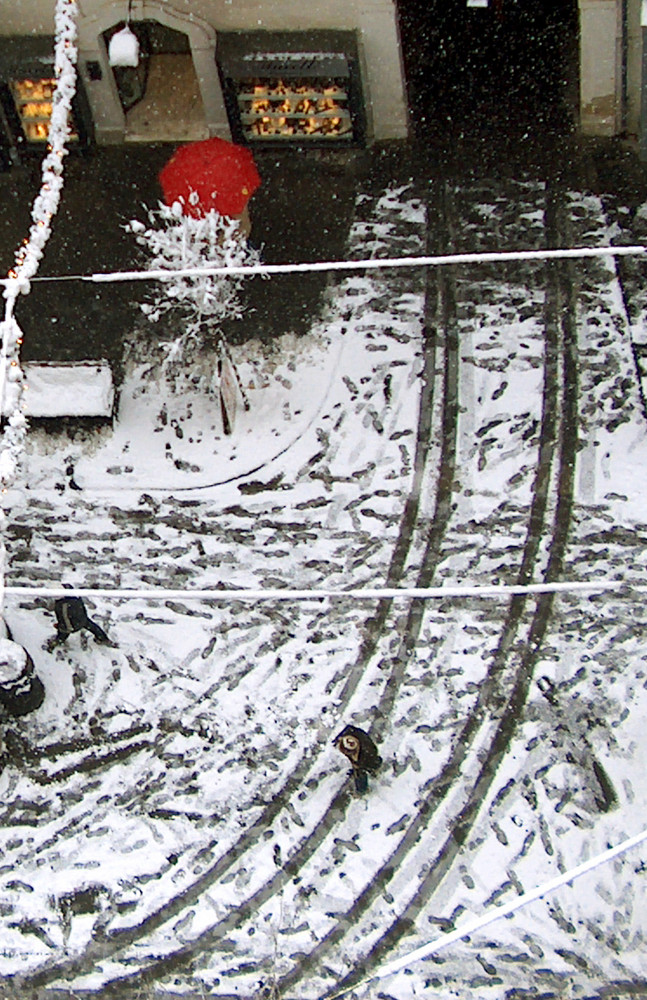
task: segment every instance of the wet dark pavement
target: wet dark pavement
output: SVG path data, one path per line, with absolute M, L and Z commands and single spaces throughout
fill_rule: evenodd
M 139 213 L 141 204 L 152 202 L 156 174 L 169 152 L 158 147 L 144 150 L 106 149 L 70 154 L 66 162 L 63 195 L 37 276 L 88 274 L 97 271 L 129 269 L 136 265 L 136 254 L 132 239 L 122 229 L 128 219 Z M 16 314 L 24 333 L 24 358 L 29 359 L 54 358 L 64 360 L 105 357 L 116 360 L 121 356 L 123 340 L 133 325 L 133 301 L 142 291 L 134 284 L 96 287 L 79 281 L 47 282 L 34 281 L 29 296 L 16 304 Z M 29 210 L 39 187 L 40 162 L 37 156 L 25 159 L 20 166 L 0 175 L 3 209 L 0 215 L 3 272 L 10 268 L 16 247 L 29 230 Z
M 419 127 L 417 140 L 376 145 L 370 149 L 338 151 L 262 150 L 255 154 L 263 183 L 251 202 L 252 240 L 268 264 L 343 258 L 357 191 L 391 180 L 402 183 L 411 178 L 450 177 L 460 184 L 461 178 L 562 174 L 565 183 L 598 193 L 615 193 L 633 208 L 647 198 L 647 167 L 638 160 L 634 146 L 620 139 L 586 140 L 545 120 L 531 130 L 509 121 L 505 128 L 495 121 L 465 129 L 460 123 Z M 162 194 L 156 176 L 175 148 L 171 143 L 148 146 L 97 147 L 68 155 L 62 200 L 39 272 L 40 277 L 140 268 L 145 264 L 138 247 L 123 227 L 131 218 L 145 219 L 145 206 L 154 207 Z M 142 319 L 138 305 L 151 289 L 146 282 L 130 282 L 95 285 L 78 281 L 33 282 L 31 294 L 17 303 L 16 313 L 24 333 L 24 359 L 109 358 L 118 373 L 124 346 Z M 279 274 L 269 281 L 253 277 L 243 286 L 244 319 L 228 324 L 224 333 L 235 343 L 254 337 L 268 340 L 285 333 L 303 334 L 319 310 L 330 274 Z M 11 267 L 15 251 L 29 231 L 31 205 L 40 185 L 40 157 L 34 155 L 0 176 L 0 265 L 4 273 Z
M 100 147 L 68 155 L 62 199 L 39 272 L 40 277 L 140 269 L 145 261 L 133 238 L 122 228 L 131 218 L 145 219 L 146 207 L 155 207 L 161 196 L 157 173 L 173 152 L 175 145 Z M 263 150 L 256 158 L 263 182 L 251 205 L 253 243 L 262 249 L 263 260 L 270 263 L 343 258 L 359 171 L 365 168 L 365 154 L 270 153 Z M 125 344 L 140 316 L 138 305 L 147 295 L 147 283 L 131 282 L 96 285 L 77 281 L 35 282 L 29 296 L 17 303 L 16 314 L 24 332 L 24 358 L 33 359 L 54 358 L 64 360 L 105 357 L 118 364 Z M 246 318 L 225 331 L 233 339 L 243 340 L 251 336 L 269 338 L 285 332 L 305 332 L 327 281 L 327 275 L 281 275 L 270 283 L 259 279 L 245 285 Z M 15 251 L 29 231 L 31 205 L 39 189 L 40 159 L 35 156 L 0 176 L 0 264 L 4 273 L 12 266 Z

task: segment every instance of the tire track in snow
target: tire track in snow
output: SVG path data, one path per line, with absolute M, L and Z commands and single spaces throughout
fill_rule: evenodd
M 373 875 L 372 879 L 339 921 L 313 950 L 279 984 L 280 995 L 291 989 L 303 976 L 306 969 L 318 966 L 334 946 L 338 945 L 352 927 L 357 932 L 358 921 L 371 910 L 373 903 L 415 850 L 445 798 L 454 792 L 470 749 L 492 708 L 503 696 L 504 684 L 509 681 L 506 670 L 527 602 L 523 595 L 515 595 L 510 602 L 496 650 L 486 677 L 480 687 L 476 704 L 472 709 L 455 742 L 455 749 L 417 808 L 395 850 Z M 547 349 L 542 430 L 539 444 L 536 479 L 526 539 L 517 581 L 523 584 L 531 581 L 542 536 L 542 530 L 547 510 L 551 465 L 550 457 L 554 449 L 556 429 L 555 408 L 551 405 L 555 395 L 557 375 L 555 349 L 553 344 Z M 449 273 L 445 278 L 443 320 L 447 341 L 454 348 L 447 351 L 451 361 L 446 370 L 445 397 L 453 402 L 443 426 L 443 447 L 454 454 L 456 445 L 458 384 L 458 339 L 455 331 L 456 317 L 456 289 Z M 407 654 L 414 647 L 424 612 L 420 602 L 412 604 L 407 621 L 404 646 L 396 657 L 397 676 L 390 676 L 385 688 L 388 695 L 378 714 L 387 721 L 392 713 L 406 668 Z M 423 570 L 416 586 L 430 586 L 440 557 L 439 542 L 450 519 L 452 490 L 449 485 L 444 492 L 439 488 L 439 502 L 434 522 L 443 525 L 442 529 L 431 534 L 422 564 Z M 456 212 L 445 188 L 439 209 L 445 238 L 449 246 L 449 234 L 457 229 Z M 450 485 L 454 477 L 454 460 L 445 465 Z
M 409 902 L 366 953 L 356 962 L 354 970 L 341 978 L 325 995 L 348 989 L 382 963 L 389 952 L 415 927 L 415 921 L 460 856 L 465 861 L 464 850 L 519 724 L 522 719 L 539 650 L 549 624 L 554 595 L 541 595 L 536 601 L 531 623 L 509 695 L 492 687 L 502 670 L 501 654 L 507 655 L 523 609 L 516 597 L 512 598 L 509 615 L 491 671 L 479 692 L 478 704 L 460 735 L 461 758 L 472 741 L 474 728 L 488 715 L 496 724 L 486 752 L 480 752 L 481 765 L 475 779 L 467 780 L 464 802 L 449 824 L 449 832 Z M 578 435 L 576 307 L 572 263 L 546 264 L 547 294 L 546 318 L 547 358 L 543 408 L 542 440 L 529 527 L 529 536 L 520 573 L 520 582 L 530 582 L 538 553 L 540 527 L 547 509 L 550 464 L 547 455 L 559 441 L 557 496 L 552 523 L 548 562 L 542 577 L 547 582 L 559 580 L 563 572 L 573 504 L 575 461 Z M 440 796 L 451 788 L 458 777 L 456 761 L 451 761 L 434 783 L 405 836 L 415 844 L 438 807 Z M 555 214 L 564 210 L 554 204 L 554 192 L 548 193 L 546 236 L 556 244 L 560 229 Z M 401 844 L 385 865 L 386 873 L 397 870 L 403 862 Z M 555 412 L 558 350 L 561 354 L 559 421 Z M 382 889 L 370 886 L 364 903 L 367 907 Z M 344 916 L 352 925 L 357 903 Z
M 79 975 L 119 949 L 143 938 L 152 931 L 177 915 L 200 898 L 204 891 L 229 871 L 242 855 L 257 844 L 260 833 L 270 825 L 289 799 L 299 791 L 313 764 L 312 758 L 308 756 L 276 793 L 272 801 L 266 805 L 258 819 L 249 827 L 234 847 L 209 867 L 199 879 L 155 913 L 134 927 L 114 932 L 98 943 L 92 942 L 83 955 L 71 960 L 49 965 L 30 976 L 18 978 L 23 988 L 40 988 L 62 976 Z M 427 365 L 417 440 L 413 483 L 406 505 L 406 516 L 403 520 L 388 571 L 390 585 L 397 583 L 401 578 L 415 525 L 417 510 L 424 479 L 423 473 L 428 457 L 430 429 L 428 416 L 429 394 L 432 390 L 431 366 Z M 356 683 L 361 679 L 365 662 L 372 654 L 379 640 L 379 629 L 372 623 L 370 629 L 370 639 L 363 644 L 358 658 L 361 668 L 355 671 Z M 330 810 L 331 824 L 336 820 L 338 810 L 347 804 L 349 794 L 343 789 L 334 799 Z M 346 684 L 343 699 L 350 699 L 354 686 Z M 323 838 L 328 831 L 322 824 L 315 836 Z M 204 846 L 202 854 L 216 847 L 216 841 Z M 312 842 L 304 852 L 310 853 L 315 846 Z
M 281 887 L 287 881 L 286 876 L 293 877 L 307 862 L 312 853 L 309 848 L 302 853 L 304 854 L 292 857 L 296 867 L 289 867 L 290 861 L 286 864 L 284 873 L 277 873 L 277 879 L 273 880 L 264 887 L 267 895 L 250 897 L 240 907 L 232 910 L 227 919 L 227 928 L 223 923 L 222 934 L 228 929 L 235 929 L 238 920 L 245 915 L 245 909 L 251 915 L 252 906 L 258 901 L 259 903 L 268 898 L 274 893 L 279 892 Z M 118 977 L 113 978 L 111 990 L 118 994 L 123 991 L 127 992 L 132 989 L 134 983 L 143 983 L 150 976 L 157 978 L 166 972 L 176 968 L 179 960 L 191 964 L 196 956 L 196 949 L 191 945 L 186 945 L 180 952 L 176 952 L 167 959 L 163 959 L 158 966 L 149 966 L 145 973 L 136 972 L 136 977 L 141 976 L 141 980 L 137 977 L 134 981 L 129 977 L 122 978 Z M 342 789 L 341 793 L 334 799 L 337 814 L 332 814 L 333 824 L 339 821 L 348 803 L 348 794 Z M 372 656 L 379 645 L 380 631 L 375 631 L 372 635 L 366 638 L 363 645 L 364 655 Z M 391 566 L 397 566 L 399 561 L 404 568 L 406 557 L 402 555 L 408 547 L 401 543 L 395 547 Z M 209 879 L 205 881 L 202 887 L 194 897 L 194 901 L 198 900 L 202 889 L 213 882 L 214 869 L 209 874 Z M 315 832 L 318 839 L 317 843 L 321 843 L 329 831 L 323 827 Z M 303 982 L 309 970 L 302 967 L 295 981 Z M 392 706 L 384 702 L 383 708 L 385 709 L 384 717 L 387 722 Z M 361 919 L 362 913 L 366 911 L 366 906 L 360 906 L 358 898 L 357 916 Z M 388 683 L 384 688 L 390 700 L 394 702 L 396 697 L 390 693 Z M 410 630 L 407 635 L 407 640 L 410 645 L 413 632 L 413 626 L 409 625 Z M 425 826 L 428 822 L 420 809 L 418 816 Z M 400 664 L 403 670 L 406 660 L 406 646 Z M 431 548 L 438 548 L 439 533 Z M 384 621 L 387 622 L 389 608 L 385 608 Z M 112 954 L 110 949 L 113 942 L 109 941 L 109 946 L 106 950 L 106 954 Z M 101 957 L 101 950 L 97 948 L 96 955 L 98 961 Z M 367 661 L 365 659 L 362 668 L 359 672 L 360 678 Z M 312 964 L 315 965 L 318 960 L 318 956 L 313 956 Z M 288 989 L 290 984 L 286 980 L 282 987 Z M 256 828 L 257 834 L 261 832 L 262 824 Z M 340 932 L 343 928 L 343 920 L 338 925 Z M 204 941 L 205 947 L 214 941 Z M 364 899 L 363 903 L 370 905 L 370 901 Z M 175 915 L 184 911 L 181 907 Z M 84 995 L 82 991 L 75 990 L 80 995 Z M 86 968 L 88 968 L 87 960 L 88 956 L 86 952 Z M 185 897 L 185 904 L 189 905 L 187 901 L 188 897 Z M 218 878 L 225 869 L 221 869 Z M 225 995 L 219 992 L 219 996 L 224 997 Z M 226 995 L 233 995 L 240 996 L 240 993 Z M 92 991 L 88 991 L 88 995 L 92 995 Z M 432 569 L 430 564 L 426 569 Z M 414 837 L 413 830 L 410 839 Z M 48 990 L 48 996 L 53 992 Z M 493 775 L 496 771 L 496 767 L 494 767 Z M 510 639 L 507 645 L 513 641 Z M 410 847 L 414 847 L 413 841 Z M 330 941 L 331 945 L 336 942 Z M 349 696 L 353 693 L 349 691 Z M 430 798 L 434 797 L 430 793 Z M 53 981 L 50 977 L 48 981 Z
M 450 516 L 455 462 L 457 417 L 458 340 L 453 330 L 455 307 L 455 291 L 448 272 L 430 272 L 426 293 L 426 357 L 414 467 L 416 471 L 387 577 L 390 586 L 395 586 L 401 579 L 414 532 L 430 447 L 433 376 L 439 339 L 443 344 L 443 419 L 442 450 L 437 474 L 435 512 L 428 531 L 418 586 L 428 586 L 441 555 L 443 534 Z M 226 917 L 193 941 L 150 963 L 142 970 L 111 980 L 111 988 L 120 994 L 152 979 L 156 980 L 184 965 L 190 965 L 200 953 L 239 927 L 242 922 L 298 875 L 343 816 L 352 796 L 343 786 L 334 797 L 317 825 L 270 880 L 228 913 Z M 377 612 L 338 700 L 342 711 L 355 692 L 369 661 L 375 655 L 380 635 L 384 632 L 393 601 L 380 601 Z M 374 712 L 376 719 L 388 719 L 397 690 L 404 677 L 403 666 L 415 643 L 413 635 L 419 629 L 422 618 L 420 602 L 411 602 L 404 649 L 396 659 L 397 666 L 384 681 L 382 697 Z M 263 828 L 273 821 L 280 807 L 278 797 L 254 827 L 254 841 Z M 281 793 L 282 801 L 302 786 L 307 770 L 301 767 Z M 237 850 L 235 858 L 223 857 L 219 872 L 210 874 L 209 884 L 223 875 L 240 856 Z M 175 907 L 164 919 L 169 919 L 181 911 Z M 182 907 L 198 898 L 191 893 L 191 900 L 183 900 Z M 435 330 L 437 325 L 442 331 L 439 338 Z
M 152 978 L 156 980 L 184 965 L 192 965 L 202 951 L 210 949 L 227 934 L 240 927 L 241 923 L 301 871 L 336 823 L 340 821 L 350 796 L 342 790 L 335 798 L 324 819 L 303 844 L 264 887 L 229 912 L 225 918 L 198 938 L 133 974 L 113 979 L 113 987 L 121 993 Z M 417 585 L 429 586 L 441 555 L 441 541 L 450 516 L 455 457 L 457 418 L 458 341 L 453 329 L 455 322 L 455 290 L 449 271 L 441 274 L 442 323 L 446 347 L 444 368 L 443 451 L 436 502 L 436 507 Z M 429 805 L 451 791 L 462 762 L 483 718 L 483 705 L 471 714 L 458 742 L 458 750 L 418 812 L 401 842 L 396 856 L 375 875 L 370 885 L 310 957 L 306 957 L 292 974 L 275 984 L 274 990 L 280 995 L 303 979 L 310 965 L 316 965 L 332 946 L 339 943 L 372 902 L 417 843 L 433 812 Z M 385 680 L 383 698 L 375 712 L 376 719 L 388 722 L 422 619 L 420 602 L 413 602 L 409 612 L 402 648 L 394 659 L 396 667 Z M 540 462 L 531 522 L 521 568 L 521 579 L 526 582 L 536 556 L 547 499 L 551 465 Z M 484 706 L 498 692 L 497 681 L 502 673 L 523 612 L 524 598 L 512 602 L 490 682 L 484 686 L 482 697 Z M 555 438 L 554 409 L 549 404 L 545 409 L 543 442 L 548 453 L 552 452 Z M 548 365 L 546 395 L 553 399 L 556 371 Z M 447 207 L 442 206 L 441 215 L 446 215 Z M 367 661 L 358 660 L 364 670 Z
M 316 967 L 334 945 L 338 945 L 369 909 L 376 898 L 414 850 L 444 796 L 455 789 L 462 763 L 486 716 L 503 695 L 503 681 L 510 683 L 505 671 L 526 603 L 523 598 L 515 598 L 511 603 L 492 668 L 479 694 L 479 699 L 458 739 L 458 749 L 423 801 L 395 852 L 374 876 L 370 884 L 315 949 L 301 960 L 292 972 L 272 985 L 276 995 L 282 995 L 304 980 L 311 968 Z M 439 477 L 436 511 L 417 586 L 429 586 L 440 557 L 441 541 L 450 516 L 455 454 L 457 411 L 457 338 L 452 332 L 455 314 L 454 287 L 447 273 L 444 279 L 442 316 L 447 346 L 445 369 L 443 439 L 444 459 Z M 237 929 L 245 919 L 285 885 L 287 878 L 298 874 L 331 829 L 332 824 L 322 822 L 304 845 L 307 849 L 298 851 L 264 887 L 228 914 L 226 918 L 199 938 L 148 967 L 148 975 L 156 979 L 198 959 L 200 951 L 210 949 L 225 935 Z M 527 538 L 519 574 L 519 582 L 530 582 L 536 561 L 548 504 L 552 454 L 557 433 L 554 401 L 557 382 L 557 346 L 548 339 L 544 416 L 536 480 Z M 422 619 L 420 604 L 414 602 L 410 610 L 402 648 L 395 658 L 396 667 L 384 682 L 384 695 L 375 712 L 379 725 L 388 723 Z M 337 796 L 330 819 L 338 823 L 347 801 Z M 143 981 L 139 974 L 119 978 L 119 989 L 123 990 Z M 530 631 L 529 648 L 534 650 L 535 626 L 534 621 Z M 552 335 L 556 336 L 556 305 L 552 312 Z

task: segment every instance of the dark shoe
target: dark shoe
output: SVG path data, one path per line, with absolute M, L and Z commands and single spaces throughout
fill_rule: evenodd
M 355 789 L 358 794 L 365 794 L 368 790 L 368 775 L 366 771 L 355 769 L 353 770 Z

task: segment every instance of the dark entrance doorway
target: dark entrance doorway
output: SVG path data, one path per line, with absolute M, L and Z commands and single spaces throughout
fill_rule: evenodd
M 113 74 L 126 121 L 125 141 L 146 143 L 201 140 L 209 136 L 198 79 L 195 70 L 188 35 L 153 20 L 135 20 L 129 23 L 129 28 L 137 37 L 140 49 L 139 62 L 136 67 L 113 67 Z M 124 27 L 125 22 L 120 22 L 104 33 L 104 40 L 107 48 L 113 35 Z
M 470 136 L 488 133 L 536 130 L 569 131 L 577 121 L 578 83 L 578 0 L 404 0 L 397 0 L 412 115 L 417 137 L 423 139 L 438 127 Z

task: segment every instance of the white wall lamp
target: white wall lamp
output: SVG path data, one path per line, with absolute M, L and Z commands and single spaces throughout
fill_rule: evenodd
M 139 40 L 129 26 L 131 12 L 132 0 L 129 0 L 127 17 L 125 26 L 111 37 L 108 48 L 109 65 L 113 67 L 137 67 L 139 63 Z

